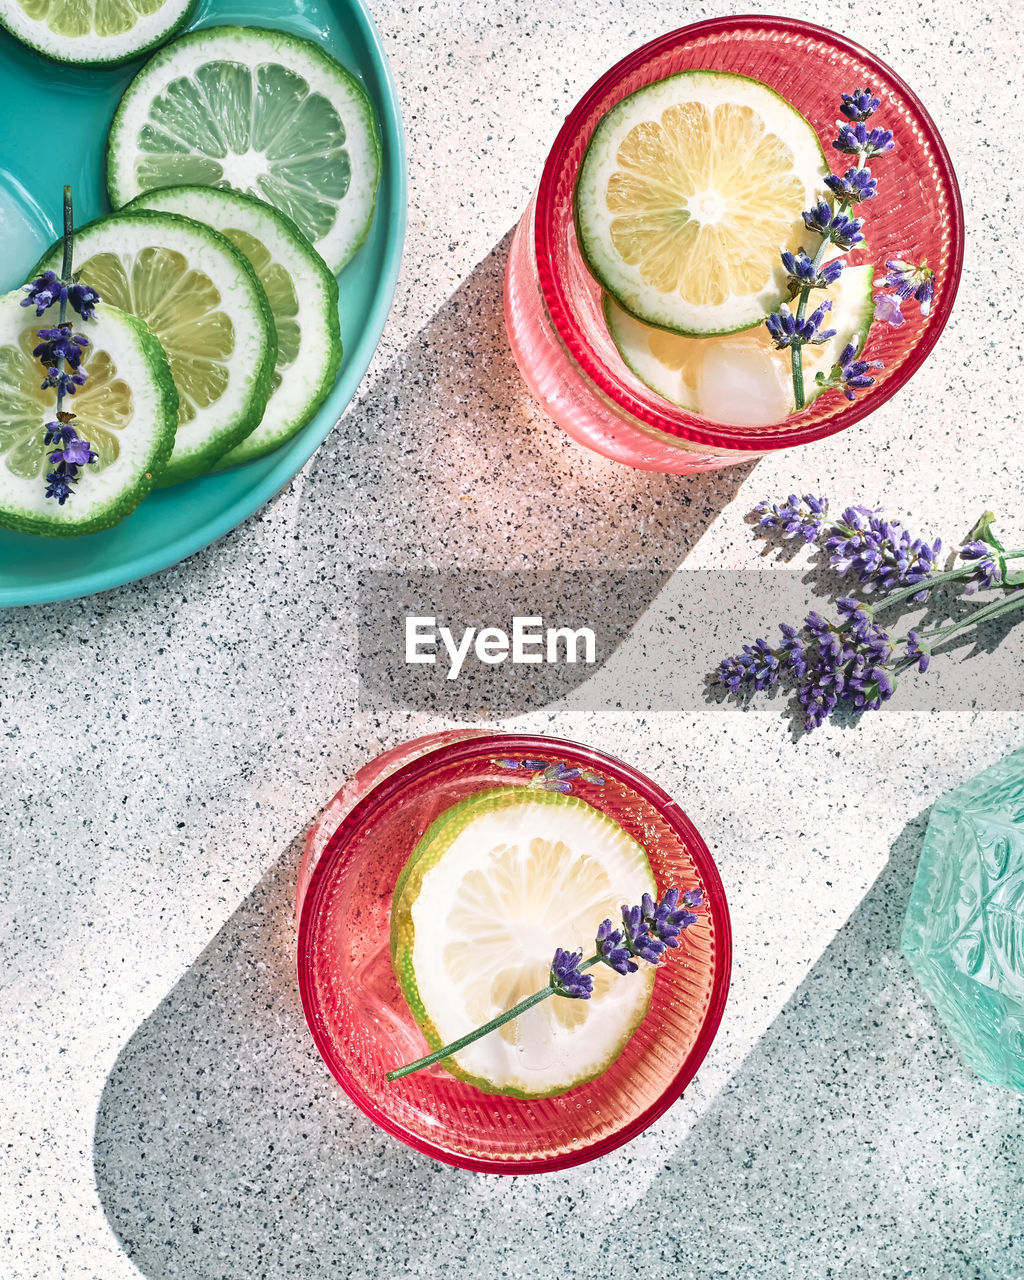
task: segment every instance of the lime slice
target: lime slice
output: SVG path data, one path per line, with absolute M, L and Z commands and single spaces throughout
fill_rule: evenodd
M 89 533 L 118 524 L 146 495 L 173 448 L 178 399 L 164 351 L 143 323 L 102 301 L 93 319 L 77 329 L 90 339 L 81 363 L 88 380 L 75 396 L 65 399 L 65 408 L 77 416 L 73 425 L 81 438 L 88 440 L 99 458 L 83 468 L 65 505 L 45 497 L 45 474 L 52 469 L 47 457 L 54 447 L 44 445 L 44 424 L 55 419 L 55 394 L 40 389 L 40 364 L 32 355 L 39 327 L 53 323 L 20 304 L 25 294 L 19 291 L 0 297 L 0 526 L 26 533 L 57 537 Z
M 639 379 L 661 396 L 688 411 L 713 420 L 736 425 L 768 425 L 782 421 L 795 411 L 790 355 L 785 351 L 776 351 L 765 325 L 736 334 L 707 338 L 686 337 L 640 323 L 606 294 L 603 305 L 610 333 L 625 363 Z M 806 403 L 810 404 L 821 392 L 814 379 L 819 370 L 827 375 L 846 344 L 853 342 L 862 349 L 873 319 L 872 266 L 846 267 L 835 286 L 812 294 L 812 308 L 828 297 L 833 303 L 826 326 L 836 329 L 836 336 L 824 344 L 805 346 L 803 356 Z
M 277 356 L 270 397 L 261 423 L 249 436 L 216 463 L 216 469 L 251 461 L 276 449 L 305 425 L 332 389 L 342 356 L 338 309 L 338 283 L 317 253 L 289 219 L 264 202 L 236 192 L 202 187 L 165 188 L 136 198 L 127 209 L 144 208 L 182 214 L 209 224 L 226 236 L 248 258 L 268 298 L 277 335 Z
M 686 71 L 644 87 L 621 101 L 599 121 L 581 165 L 575 193 L 578 242 L 592 273 L 625 310 L 647 323 L 698 337 L 741 330 L 759 323 L 784 297 L 785 275 L 778 258 L 781 247 L 796 248 L 807 234 L 801 216 L 823 189 L 823 178 L 829 171 L 817 136 L 805 118 L 770 88 L 746 77 L 711 71 Z
M 283 32 L 256 28 L 218 27 L 190 33 L 151 59 L 127 88 L 115 115 L 108 140 L 107 175 L 111 203 L 118 208 L 141 192 L 183 184 L 233 188 L 263 199 L 291 218 L 335 273 L 350 259 L 368 234 L 381 165 L 379 133 L 371 104 L 360 82 L 314 43 Z
M 259 426 L 269 396 L 276 355 L 276 339 L 269 304 L 248 260 L 228 239 L 207 226 L 180 215 L 141 210 L 100 219 L 75 231 L 75 272 L 97 290 L 102 299 L 145 320 L 166 351 L 179 396 L 178 428 L 173 454 L 159 484 L 174 484 L 203 472 Z M 60 246 L 56 244 L 35 270 L 58 267 Z
M 137 57 L 155 48 L 189 23 L 198 0 L 0 0 L 0 25 L 38 53 L 59 62 L 95 67 L 113 66 Z
M 578 797 L 521 788 L 482 791 L 450 807 L 431 826 L 412 853 L 395 889 L 391 919 L 392 963 L 407 1002 L 433 1050 L 439 1049 L 547 985 L 555 949 L 583 948 L 586 958 L 593 954 L 596 929 L 606 916 L 617 920 L 623 902 L 638 902 L 644 892 L 656 892 L 645 850 L 615 822 Z M 595 989 L 589 1001 L 553 996 L 445 1061 L 447 1070 L 486 1092 L 523 1097 L 556 1096 L 600 1074 L 616 1059 L 647 1011 L 656 971 L 645 965 L 627 978 L 600 964 L 591 969 Z

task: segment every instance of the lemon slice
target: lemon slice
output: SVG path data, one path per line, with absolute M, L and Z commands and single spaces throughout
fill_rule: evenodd
M 807 235 L 801 215 L 820 194 L 828 167 L 816 133 L 805 118 L 770 88 L 747 77 L 712 71 L 686 71 L 644 87 L 621 101 L 599 121 L 581 165 L 574 197 L 579 246 L 593 274 L 625 310 L 647 323 L 696 337 L 731 332 L 754 326 L 779 304 L 785 293 L 785 274 L 779 260 L 780 247 L 795 249 Z
M 333 272 L 338 272 L 364 241 L 370 226 L 381 165 L 379 130 L 369 98 L 359 81 L 314 42 L 281 31 L 225 26 L 193 31 L 153 57 L 126 89 L 111 125 L 107 154 L 107 179 L 111 203 L 118 208 L 142 192 L 183 184 L 233 188 L 265 200 L 289 217 L 315 246 Z
M 55 61 L 93 67 L 114 66 L 139 56 L 165 41 L 190 22 L 198 0 L 0 0 L 0 24 L 32 49 Z
M 342 359 L 337 280 L 291 220 L 263 201 L 232 191 L 201 187 L 176 187 L 142 195 L 130 203 L 129 209 L 153 209 L 184 215 L 206 223 L 225 235 L 248 258 L 268 298 L 277 335 L 277 354 L 269 399 L 260 425 L 214 465 L 217 470 L 251 461 L 280 447 L 307 423 L 331 391 Z
M 275 369 L 276 338 L 270 306 L 249 261 L 228 239 L 206 225 L 176 214 L 140 210 L 112 215 L 81 227 L 75 233 L 75 273 L 96 289 L 102 299 L 145 320 L 166 351 L 179 396 L 178 427 L 173 455 L 159 483 L 174 484 L 203 472 L 258 427 L 266 406 Z M 35 272 L 59 266 L 60 248 L 58 243 L 38 265 Z
M 735 425 L 771 425 L 795 412 L 792 384 L 791 358 L 788 351 L 776 351 L 765 325 L 736 334 L 707 338 L 686 337 L 644 324 L 628 314 L 606 293 L 603 306 L 610 333 L 625 363 L 638 378 L 661 396 L 688 411 L 710 419 Z M 863 348 L 873 319 L 873 267 L 869 264 L 846 269 L 832 288 L 812 294 L 812 308 L 827 297 L 833 304 L 826 323 L 837 334 L 825 343 L 802 348 L 806 404 L 812 403 L 822 391 L 815 381 L 816 372 L 828 373 L 845 346 L 852 342 Z
M 582 948 L 586 958 L 593 954 L 596 929 L 606 916 L 617 920 L 622 903 L 639 902 L 644 892 L 657 892 L 646 853 L 618 824 L 578 797 L 519 788 L 480 791 L 443 812 L 416 846 L 395 888 L 391 925 L 393 967 L 406 999 L 433 1050 L 455 1040 L 547 985 L 554 950 Z M 448 1071 L 485 1092 L 524 1097 L 556 1096 L 600 1074 L 617 1058 L 648 1009 L 656 969 L 642 964 L 637 973 L 622 977 L 603 964 L 591 968 L 595 988 L 589 1001 L 554 996 L 444 1061 Z
M 172 452 L 178 399 L 164 351 L 142 322 L 102 302 L 92 320 L 77 327 L 90 340 L 81 360 L 87 381 L 74 397 L 65 398 L 64 408 L 77 415 L 73 427 L 99 456 L 82 469 L 72 494 L 63 505 L 44 496 L 52 446 L 45 446 L 44 424 L 55 419 L 55 394 L 40 388 L 40 364 L 31 352 L 38 343 L 37 329 L 56 323 L 20 305 L 25 294 L 19 291 L 0 297 L 0 527 L 52 537 L 91 533 L 115 525 L 144 498 Z

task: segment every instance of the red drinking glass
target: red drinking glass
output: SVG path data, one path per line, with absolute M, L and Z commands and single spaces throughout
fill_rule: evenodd
M 921 365 L 939 337 L 953 306 L 962 266 L 964 231 L 959 191 L 950 159 L 932 120 L 913 92 L 887 65 L 850 40 L 824 28 L 798 20 L 756 14 L 703 21 L 662 36 L 619 62 L 590 89 L 564 123 L 545 164 L 538 191 L 516 230 L 506 271 L 505 319 L 512 350 L 530 390 L 548 414 L 577 441 L 610 458 L 641 469 L 672 472 L 709 470 L 749 460 L 774 450 L 817 440 L 853 425 L 889 399 Z M 585 266 L 577 244 L 573 215 L 573 193 L 581 160 L 596 124 L 611 107 L 639 88 L 676 72 L 694 67 L 740 73 L 770 85 L 809 119 L 840 172 L 850 158 L 831 151 L 841 93 L 868 86 L 883 102 L 872 123 L 892 130 L 897 148 L 871 165 L 879 181 L 879 196 L 864 207 L 870 250 L 857 249 L 846 257 L 851 267 L 868 261 L 883 270 L 885 259 L 926 260 L 937 275 L 931 316 L 922 320 L 915 303 L 907 306 L 904 326 L 873 325 L 865 356 L 885 362 L 874 386 L 849 403 L 839 392 L 827 392 L 805 410 L 770 427 L 724 425 L 679 409 L 646 387 L 624 364 L 607 330 L 601 306 L 601 290 Z
M 707 846 L 676 802 L 644 776 L 609 755 L 559 739 L 463 730 L 409 742 L 372 762 L 338 795 L 309 833 L 298 888 L 298 980 L 306 1018 L 321 1055 L 344 1090 L 375 1123 L 416 1149 L 446 1163 L 485 1172 L 530 1173 L 569 1167 L 610 1151 L 645 1129 L 678 1098 L 704 1058 L 720 1022 L 728 990 L 731 959 L 730 923 L 723 887 Z M 598 1078 L 556 1098 L 526 1100 L 484 1094 L 435 1066 L 388 1084 L 385 1072 L 430 1052 L 392 973 L 389 945 L 391 899 L 397 877 L 418 840 L 443 810 L 478 790 L 526 785 L 530 776 L 498 767 L 495 759 L 508 757 L 564 762 L 601 774 L 605 785 L 574 781 L 574 793 L 614 819 L 646 849 L 660 893 L 673 885 L 704 890 L 704 907 L 658 970 L 650 1010 L 618 1059 Z

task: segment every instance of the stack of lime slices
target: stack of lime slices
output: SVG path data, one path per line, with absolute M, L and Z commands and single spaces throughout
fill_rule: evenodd
M 624 98 L 599 121 L 580 167 L 575 194 L 576 237 L 588 267 L 605 291 L 604 306 L 609 332 L 630 370 L 661 396 L 687 410 L 723 422 L 759 425 L 778 422 L 794 411 L 788 360 L 774 352 L 763 321 L 788 295 L 779 249 L 797 250 L 808 235 L 801 216 L 823 193 L 828 166 L 814 128 L 795 108 L 759 80 L 723 72 L 690 69 L 657 81 Z M 838 332 L 828 346 L 806 348 L 805 383 L 809 402 L 817 393 L 813 373 L 828 369 L 848 342 L 862 347 L 872 320 L 871 267 L 847 269 L 828 295 L 833 304 L 827 325 Z
M 380 132 L 367 94 L 356 78 L 311 40 L 261 28 L 217 27 L 188 33 L 152 57 L 128 85 L 111 125 L 107 148 L 107 187 L 115 212 L 75 231 L 74 273 L 100 293 L 100 312 L 115 308 L 138 320 L 163 349 L 176 392 L 177 429 L 172 448 L 149 458 L 150 482 L 165 486 L 259 458 L 284 444 L 310 421 L 332 389 L 343 357 L 336 274 L 349 262 L 369 234 L 381 166 Z M 52 501 L 31 515 L 33 532 L 60 534 L 98 529 L 114 510 L 125 514 L 142 495 L 134 477 L 119 498 L 108 493 L 119 471 L 108 467 L 104 486 L 92 483 L 98 467 L 92 463 L 59 513 Z M 80 63 L 113 55 L 114 48 L 100 41 L 110 23 L 109 7 L 84 1 L 67 33 L 73 45 L 60 54 Z M 0 439 L 23 441 L 24 407 L 39 373 L 0 351 L 20 380 L 11 393 L 22 407 L 10 420 L 0 412 Z M 17 14 L 68 26 L 69 5 L 0 0 L 0 19 L 15 29 Z M 134 0 L 135 12 L 187 20 L 181 6 Z M 9 506 L 0 482 L 0 525 L 28 528 L 22 506 Z M 62 247 L 58 242 L 28 275 L 61 268 Z M 91 440 L 86 396 L 79 395 L 81 435 Z M 150 30 L 141 20 L 124 34 L 125 48 Z M 39 470 L 45 459 L 41 416 L 35 446 Z M 14 475 L 10 451 L 0 467 Z
M 391 918 L 391 961 L 406 1000 L 432 1050 L 440 1049 L 546 986 L 556 947 L 593 954 L 595 930 L 604 918 L 618 919 L 620 906 L 657 890 L 645 851 L 622 827 L 580 797 L 519 787 L 480 791 L 455 804 L 434 821 L 413 850 L 395 887 Z M 601 1074 L 615 1061 L 648 1010 L 656 971 L 646 964 L 627 978 L 600 964 L 591 971 L 595 987 L 589 1000 L 552 997 L 443 1061 L 445 1069 L 485 1092 L 524 1097 L 557 1096 Z

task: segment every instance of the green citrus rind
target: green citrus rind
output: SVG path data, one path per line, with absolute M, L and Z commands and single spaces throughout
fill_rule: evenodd
M 120 377 L 124 377 L 126 360 L 134 356 L 137 368 L 130 384 L 134 396 L 143 400 L 136 414 L 152 437 L 150 446 L 141 453 L 126 481 L 111 495 L 97 502 L 97 478 L 88 465 L 83 467 L 71 498 L 61 507 L 54 499 L 46 499 L 43 460 L 51 450 L 43 445 L 43 419 L 39 427 L 41 472 L 33 482 L 31 506 L 5 496 L 5 477 L 0 475 L 0 526 L 17 532 L 46 537 L 74 537 L 98 532 L 120 523 L 147 496 L 173 451 L 179 397 L 162 347 L 143 321 L 104 303 L 97 311 L 97 320 L 80 326 L 97 350 L 110 351 Z M 0 307 L 16 307 L 21 321 L 29 320 L 32 329 L 50 322 L 21 309 L 21 291 L 0 298 Z M 64 403 L 71 412 L 87 397 L 88 380 L 85 389 Z M 77 424 L 81 438 L 90 439 L 87 419 Z M 141 386 L 140 370 L 145 370 L 148 387 Z M 4 468 L 4 455 L 0 452 L 0 473 Z
M 37 54 L 58 65 L 78 66 L 101 70 L 116 67 L 151 53 L 169 41 L 193 20 L 199 0 L 188 0 L 182 9 L 181 3 L 170 0 L 152 15 L 148 15 L 133 27 L 134 36 L 127 32 L 120 41 L 93 33 L 87 36 L 63 36 L 49 28 L 43 20 L 29 18 L 17 0 L 0 0 L 0 25 L 16 39 Z M 162 25 L 147 21 L 169 7 L 173 17 Z M 92 42 L 96 52 L 86 54 L 85 49 Z M 141 33 L 136 30 L 140 26 L 144 27 Z
M 273 317 L 265 294 L 247 258 L 225 236 L 205 224 L 177 214 L 141 210 L 111 214 L 75 229 L 75 272 L 88 281 L 89 258 L 102 253 L 121 257 L 132 241 L 139 249 L 163 248 L 184 256 L 190 267 L 198 265 L 216 286 L 239 340 L 231 357 L 230 366 L 234 389 L 229 400 L 223 393 L 184 427 L 179 426 L 173 455 L 159 480 L 158 488 L 180 483 L 208 471 L 215 462 L 259 427 L 269 398 L 277 347 Z M 62 242 L 56 242 L 33 268 L 33 276 L 47 269 L 59 269 Z M 159 340 L 162 328 L 156 324 L 154 331 Z
M 439 861 L 467 824 L 482 813 L 522 804 L 524 799 L 553 806 L 579 808 L 623 834 L 620 825 L 579 797 L 524 787 L 509 787 L 478 792 L 453 805 L 434 821 L 415 846 L 397 879 L 392 901 L 390 928 L 390 950 L 393 970 L 408 1006 L 432 1051 L 442 1048 L 445 1042 L 427 1011 L 420 993 L 413 964 L 414 927 L 412 909 L 426 875 Z M 651 969 L 646 999 L 635 1017 L 595 1071 L 585 1073 L 552 1090 L 528 1090 L 506 1085 L 496 1086 L 489 1080 L 464 1070 L 452 1056 L 439 1062 L 449 1074 L 487 1094 L 528 1099 L 560 1096 L 601 1076 L 621 1054 L 649 1010 L 655 973 Z M 648 865 L 651 893 L 656 892 L 656 883 Z
M 609 145 L 607 136 L 622 118 L 626 118 L 640 100 L 662 91 L 665 86 L 682 81 L 693 83 L 727 80 L 755 86 L 805 127 L 805 141 L 815 152 L 817 186 L 808 185 L 808 199 L 824 190 L 823 181 L 830 168 L 819 138 L 808 121 L 777 91 L 752 77 L 729 72 L 694 69 L 679 72 L 639 88 L 612 107 L 599 121 L 588 143 L 581 161 L 573 194 L 573 213 L 578 246 L 587 268 L 605 291 L 629 314 L 646 324 L 688 337 L 723 336 L 753 328 L 786 298 L 785 278 L 780 266 L 774 270 L 775 288 L 767 288 L 749 305 L 745 314 L 725 323 L 694 323 L 694 315 L 664 309 L 665 304 L 645 304 L 639 299 L 635 288 L 629 288 L 616 276 L 618 253 L 603 244 L 594 219 L 583 206 L 596 204 L 590 185 L 602 160 L 601 151 Z
M 303 428 L 321 406 L 335 383 L 343 355 L 338 308 L 338 281 L 293 221 L 268 203 L 240 191 L 181 185 L 143 194 L 124 207 L 126 213 L 140 208 L 181 214 L 207 224 L 228 237 L 243 254 L 246 246 L 235 238 L 238 231 L 255 238 L 271 257 L 270 267 L 286 270 L 295 286 L 294 293 L 301 330 L 300 351 L 286 366 L 283 359 L 283 321 L 274 309 L 270 279 L 261 275 L 257 263 L 251 262 L 269 300 L 278 333 L 278 385 L 272 390 L 260 425 L 214 464 L 215 471 L 249 462 L 273 452 Z

